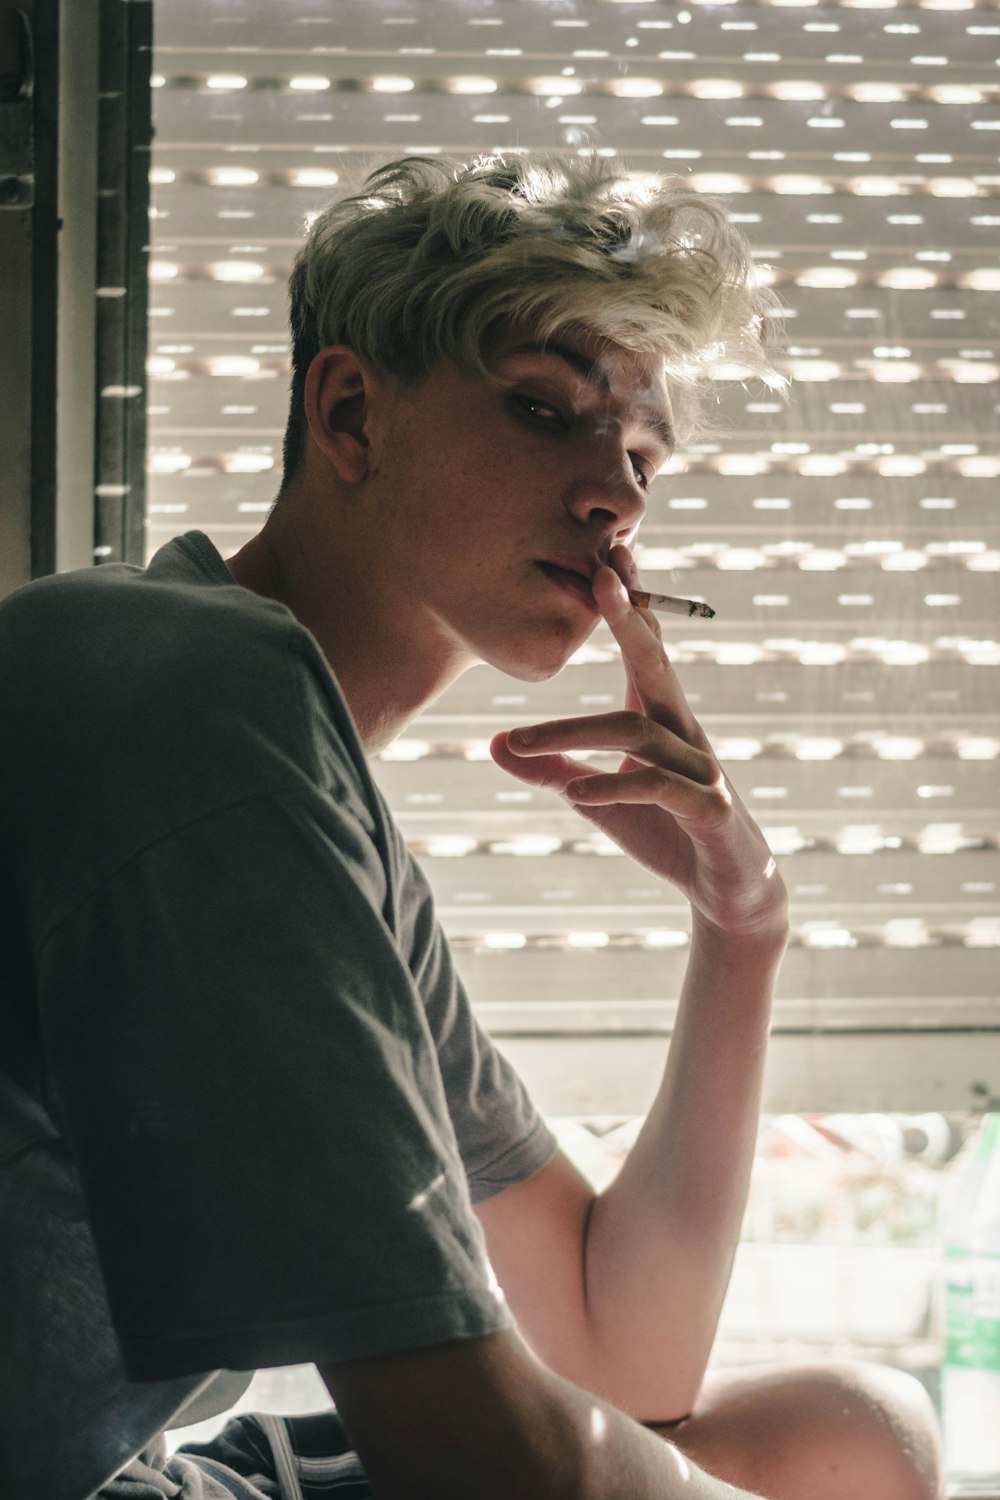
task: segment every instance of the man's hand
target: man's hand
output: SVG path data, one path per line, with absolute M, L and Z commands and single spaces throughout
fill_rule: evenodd
M 611 552 L 612 567 L 601 568 L 592 581 L 593 595 L 620 647 L 627 680 L 625 711 L 558 720 L 496 735 L 490 746 L 495 763 L 521 780 L 556 791 L 642 865 L 683 891 L 702 925 L 730 938 L 769 937 L 783 932 L 787 924 L 787 893 L 764 837 L 726 777 L 701 726 L 690 709 L 652 613 L 632 606 L 626 591 L 638 581 L 629 549 L 617 545 Z M 573 752 L 620 751 L 625 755 L 617 771 L 605 775 L 570 759 Z

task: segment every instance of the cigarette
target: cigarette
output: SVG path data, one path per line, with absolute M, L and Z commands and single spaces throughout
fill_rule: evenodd
M 629 590 L 629 598 L 633 606 L 692 617 L 696 615 L 708 619 L 715 617 L 715 610 L 706 603 L 679 597 L 634 590 Z

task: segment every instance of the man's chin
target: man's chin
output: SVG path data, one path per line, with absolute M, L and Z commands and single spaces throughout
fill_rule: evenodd
M 551 680 L 564 668 L 583 643 L 579 640 L 561 640 L 551 639 L 544 650 L 541 640 L 532 643 L 531 649 L 492 652 L 489 656 L 484 656 L 482 660 L 513 679 L 524 682 L 543 682 Z
M 566 612 L 537 614 L 534 626 L 522 616 L 510 618 L 490 631 L 478 630 L 475 636 L 467 635 L 465 639 L 479 661 L 494 668 L 509 677 L 522 682 L 546 682 L 559 673 L 590 638 L 600 623 L 600 617 L 585 619 L 577 610 L 571 618 Z
M 512 668 L 506 667 L 499 668 L 508 676 L 516 680 L 529 683 L 549 681 L 560 672 L 566 663 L 564 661 L 549 667 L 539 666 Z

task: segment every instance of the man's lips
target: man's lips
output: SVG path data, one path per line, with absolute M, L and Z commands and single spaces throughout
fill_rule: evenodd
M 579 573 L 553 563 L 539 562 L 535 565 L 555 584 L 572 595 L 592 613 L 599 613 L 589 579 Z

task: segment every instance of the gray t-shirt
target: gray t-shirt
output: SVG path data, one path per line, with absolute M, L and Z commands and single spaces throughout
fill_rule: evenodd
M 314 639 L 286 609 L 237 586 L 207 538 L 193 532 L 161 549 L 147 570 L 116 565 L 36 582 L 0 604 L 0 1495 L 16 1500 L 83 1500 L 196 1398 L 184 1421 L 227 1407 L 241 1383 L 220 1372 L 307 1361 L 344 1360 L 484 1334 L 510 1325 L 471 1205 L 538 1170 L 555 1148 L 515 1074 L 477 1025 L 435 916 L 430 892 L 373 782 L 348 708 Z

